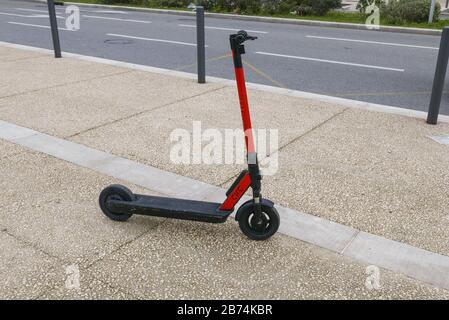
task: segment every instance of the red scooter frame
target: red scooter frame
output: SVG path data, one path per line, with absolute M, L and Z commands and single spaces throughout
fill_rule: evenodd
M 136 214 L 141 215 L 154 216 L 185 220 L 189 220 L 212 223 L 224 223 L 234 210 L 235 206 L 251 186 L 253 199 L 246 202 L 239 208 L 235 216 L 243 233 L 253 240 L 263 240 L 267 239 L 277 232 L 280 222 L 279 215 L 274 207 L 274 203 L 261 197 L 261 176 L 256 153 L 250 114 L 241 55 L 245 53 L 244 42 L 248 40 L 253 40 L 257 38 L 248 36 L 244 30 L 230 36 L 232 50 L 244 132 L 247 155 L 248 169 L 242 171 L 238 177 L 226 193 L 227 199 L 222 203 L 216 203 L 201 201 L 133 194 L 127 187 L 119 185 L 113 185 L 106 188 L 100 194 L 99 203 L 104 215 L 115 221 L 127 221 L 131 216 Z
M 248 36 L 246 32 L 240 31 L 238 34 L 230 36 L 231 46 L 238 92 L 244 133 L 249 169 L 243 172 L 231 188 L 226 200 L 225 200 L 220 208 L 220 210 L 226 211 L 233 210 L 235 206 L 242 197 L 252 185 L 256 187 L 258 196 L 260 196 L 260 182 L 261 178 L 257 161 L 257 156 L 255 150 L 254 139 L 246 86 L 245 77 L 241 55 L 245 53 L 245 50 L 243 44 L 246 40 L 255 40 L 258 38 Z M 252 176 L 249 172 L 254 171 Z M 256 178 L 256 182 L 252 180 Z M 252 163 L 249 161 L 253 159 Z

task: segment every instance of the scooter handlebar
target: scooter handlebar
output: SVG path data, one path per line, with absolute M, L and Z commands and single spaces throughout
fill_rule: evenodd
M 241 30 L 235 35 L 235 39 L 238 44 L 243 44 L 245 41 L 250 40 L 255 40 L 258 38 L 254 36 L 249 36 L 247 32 L 243 30 Z

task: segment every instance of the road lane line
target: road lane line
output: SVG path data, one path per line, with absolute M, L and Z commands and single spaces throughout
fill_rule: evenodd
M 36 12 L 47 12 L 48 14 L 48 10 L 39 10 L 35 9 L 19 8 L 15 8 L 15 10 L 23 11 Z
M 50 29 L 50 26 L 40 25 L 24 23 L 14 22 L 6 22 L 9 24 L 19 25 L 24 26 L 40 28 L 43 28 Z M 74 31 L 64 28 L 58 28 L 58 30 L 67 31 Z
M 379 66 L 362 64 L 345 62 L 329 60 L 306 57 L 287 55 L 271 53 L 263 52 L 256 52 L 256 54 L 271 56 L 302 60 L 320 62 L 334 64 L 345 65 L 359 67 L 382 70 L 399 72 L 403 72 L 406 70 L 402 69 L 392 68 Z
M 114 34 L 109 33 L 107 36 L 112 36 L 126 38 L 135 39 L 139 40 L 150 41 L 166 43 L 177 44 L 181 45 L 192 46 L 196 47 L 197 45 L 193 43 L 189 43 L 176 41 L 167 40 L 150 38 L 139 37 L 126 35 Z M 208 47 L 207 44 L 206 47 Z
M 137 20 L 129 19 L 124 19 L 111 17 L 107 17 L 88 15 L 83 15 L 83 17 L 88 18 L 98 19 L 111 20 L 121 21 L 128 22 L 142 23 L 146 24 L 153 23 L 150 21 Z
M 81 12 L 97 13 L 116 14 L 127 14 L 129 13 L 124 11 L 110 10 L 104 10 L 92 11 L 84 10 Z M 15 10 L 25 11 L 36 12 L 48 12 L 48 10 L 42 10 L 23 8 L 15 8 Z M 56 8 L 56 10 L 59 10 L 59 8 Z M 63 10 L 62 8 L 61 10 Z
M 10 13 L 0 12 L 0 15 L 12 16 L 16 17 L 27 18 L 47 18 L 49 17 L 47 13 L 47 15 L 39 14 L 30 15 L 16 14 Z M 64 19 L 65 18 L 61 16 L 57 16 L 57 18 L 62 19 Z
M 10 13 L 0 12 L 0 15 L 5 15 L 9 16 L 22 17 L 26 18 L 30 17 L 29 15 L 17 14 Z
M 361 40 L 352 39 L 340 38 L 328 37 L 314 36 L 308 35 L 305 37 L 309 38 L 338 41 L 351 42 L 355 42 L 371 44 L 375 44 L 393 46 L 406 47 L 424 49 L 439 50 L 439 48 L 437 47 L 422 46 L 405 44 L 396 43 L 382 42 L 373 41 Z
M 24 11 L 35 12 L 48 13 L 48 10 L 41 10 L 33 9 L 19 8 L 15 8 L 15 10 Z
M 226 28 L 222 27 L 216 27 L 206 26 L 205 29 L 210 29 L 228 31 L 239 31 L 243 29 Z M 244 29 L 248 32 L 251 33 L 268 34 L 268 32 L 263 31 L 249 30 Z M 180 24 L 177 26 L 183 27 L 196 28 L 196 25 Z
M 94 11 L 85 11 L 87 12 L 94 13 L 98 13 L 115 14 L 128 14 L 130 13 L 126 11 L 112 10 L 98 10 Z

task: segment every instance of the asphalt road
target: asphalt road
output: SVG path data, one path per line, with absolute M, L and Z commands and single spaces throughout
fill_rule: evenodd
M 419 110 L 427 110 L 429 101 L 439 44 L 439 37 L 434 36 L 393 33 L 255 22 L 235 21 L 226 19 L 206 18 L 207 75 L 233 79 L 233 70 L 229 53 L 229 34 L 238 29 L 245 29 L 258 36 L 258 40 L 247 44 L 246 67 L 248 81 L 316 93 Z M 65 7 L 57 7 L 61 41 L 63 51 L 188 72 L 196 72 L 196 39 L 195 18 L 187 16 L 81 7 L 81 28 L 77 31 L 65 31 Z M 46 4 L 6 0 L 0 0 L 0 41 L 46 48 L 52 47 Z M 441 114 L 449 114 L 449 90 L 442 98 Z

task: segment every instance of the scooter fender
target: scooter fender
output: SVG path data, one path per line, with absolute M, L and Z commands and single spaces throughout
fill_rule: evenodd
M 250 207 L 252 207 L 254 204 L 254 200 L 249 200 L 243 204 L 238 210 L 235 216 L 235 220 L 238 221 L 241 214 L 244 211 Z M 272 208 L 274 207 L 274 203 L 271 201 L 267 199 L 262 198 L 261 205 L 267 207 Z

